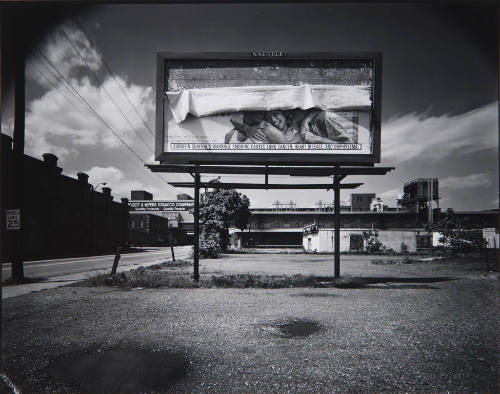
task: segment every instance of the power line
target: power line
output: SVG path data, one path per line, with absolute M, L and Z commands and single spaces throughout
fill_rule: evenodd
M 71 88 L 85 104 L 100 121 L 122 142 L 122 144 L 126 146 L 141 162 L 145 163 L 145 161 L 125 142 L 112 127 L 108 124 L 80 94 L 73 86 L 59 71 L 49 59 L 39 50 L 38 51 L 40 54 L 47 62 L 57 73 Z
M 73 102 L 60 90 L 58 86 L 55 82 L 51 80 L 43 73 L 39 67 L 33 64 L 33 65 L 40 74 L 69 102 L 88 122 L 88 118 L 82 110 L 76 106 L 74 102 Z M 54 77 L 54 75 L 51 71 L 38 57 L 34 56 L 34 58 L 50 72 L 51 72 Z M 57 77 L 56 75 L 56 80 L 60 81 Z M 74 97 L 76 97 L 71 91 L 69 92 L 72 93 Z M 61 85 L 64 86 L 69 90 L 65 85 Z M 81 101 L 80 104 L 82 104 Z
M 131 101 L 126 93 L 116 79 L 111 69 L 105 60 L 103 55 L 101 53 L 101 60 L 102 62 L 120 90 L 143 123 L 152 136 L 154 136 L 154 132 L 150 128 Z M 91 70 L 88 64 L 64 30 L 61 28 L 67 40 L 68 40 L 80 57 L 85 63 L 98 82 L 100 83 L 104 91 L 109 95 L 102 83 L 98 78 L 96 74 Z M 86 31 L 81 24 L 77 19 L 73 19 L 73 21 L 86 37 L 90 45 L 94 49 L 98 48 L 97 47 Z M 176 178 L 174 179 L 180 180 L 179 175 L 175 174 L 171 174 Z M 129 120 L 125 116 L 122 111 L 120 111 L 127 121 Z M 118 109 L 119 109 L 116 103 L 110 98 Z M 130 126 L 134 129 L 130 122 L 128 122 Z M 155 153 L 150 149 L 151 153 Z M 139 136 L 143 142 L 142 138 Z M 136 133 L 138 135 L 137 130 Z
M 113 104 L 117 109 L 129 125 L 134 132 L 140 139 L 144 144 L 150 151 L 150 152 L 154 154 L 153 149 L 149 145 L 143 138 L 135 128 L 126 116 L 110 94 L 105 87 L 103 83 L 94 71 L 90 67 L 87 61 L 80 52 L 71 39 L 62 27 L 60 29 L 67 40 L 75 51 L 85 64 L 91 74 L 95 79 L 101 87 Z
M 145 163 L 145 160 L 140 157 L 118 134 L 94 109 L 78 92 L 68 80 L 64 77 L 53 63 L 39 50 L 38 51 L 40 54 L 51 67 L 56 71 L 59 76 L 66 84 L 70 86 L 73 91 L 69 90 L 67 86 L 63 84 L 69 91 L 72 95 L 80 99 L 82 104 L 85 104 L 86 108 L 91 111 L 90 113 L 103 123 L 113 134 L 134 156 L 137 159 L 143 164 Z M 171 188 L 175 188 L 158 174 L 154 173 L 161 181 Z M 36 59 L 48 70 L 54 75 L 55 75 L 37 56 L 33 51 L 32 53 Z M 144 170 L 145 170 L 145 167 L 138 167 Z M 147 171 L 145 171 L 149 174 L 153 174 Z M 63 95 L 68 101 L 67 97 Z M 62 95 L 61 91 L 57 90 L 61 93 Z M 57 80 L 61 81 L 60 79 Z M 136 164 L 135 162 L 132 163 Z
M 48 78 L 41 70 L 38 66 L 34 65 L 36 69 L 59 93 L 84 117 L 88 120 L 88 119 L 81 109 L 80 109 L 65 95 L 62 92 L 55 83 Z M 38 62 L 43 65 L 46 69 L 54 75 L 52 71 L 35 55 L 37 54 L 32 53 Z M 149 175 L 155 174 L 158 177 L 171 188 L 173 187 L 167 183 L 168 182 L 157 174 L 147 171 L 145 172 Z M 145 169 L 144 167 L 140 167 L 135 161 L 131 161 L 135 166 L 141 170 Z M 170 190 L 167 192 L 172 194 L 174 193 Z M 145 163 L 142 159 L 140 163 Z M 67 88 L 64 84 L 63 86 Z M 57 75 L 56 78 L 57 80 Z
M 101 60 L 106 69 L 120 90 L 136 113 L 137 115 L 151 135 L 154 136 L 154 133 L 139 112 L 136 107 L 131 101 L 128 95 L 123 89 L 117 80 L 111 68 L 101 55 Z M 86 30 L 83 26 L 77 19 L 73 19 L 74 22 L 82 32 L 85 36 L 90 44 L 91 47 L 94 48 L 95 44 Z

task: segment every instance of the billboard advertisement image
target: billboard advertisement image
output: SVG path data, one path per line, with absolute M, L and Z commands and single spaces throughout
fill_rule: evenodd
M 161 61 L 161 102 L 160 145 L 157 149 L 157 155 L 162 162 L 207 163 L 222 163 L 227 162 L 248 163 L 261 162 L 270 163 L 287 162 L 307 163 L 342 162 L 376 162 L 378 158 L 379 127 L 375 127 L 377 118 L 374 108 L 375 72 L 375 61 L 362 59 L 357 60 L 321 59 L 317 60 L 299 59 L 175 59 L 164 57 Z

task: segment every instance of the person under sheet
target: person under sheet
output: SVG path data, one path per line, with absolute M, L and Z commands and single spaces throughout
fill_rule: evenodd
M 272 124 L 266 121 L 265 116 L 265 112 L 259 111 L 246 111 L 241 114 L 235 114 L 231 115 L 230 120 L 234 128 L 225 135 L 225 143 L 248 143 L 271 144 L 281 144 L 286 142 L 284 134 Z
M 352 138 L 344 127 L 335 119 L 336 117 L 331 111 L 325 110 L 313 109 L 305 116 L 300 127 L 302 137 L 306 143 L 314 144 L 333 143 L 354 143 Z
M 285 139 L 285 143 L 290 144 L 300 144 L 304 143 L 304 139 L 300 133 L 300 128 L 294 120 L 297 111 L 289 111 L 285 112 L 280 110 L 273 110 L 266 113 L 265 118 L 268 122 L 281 131 Z

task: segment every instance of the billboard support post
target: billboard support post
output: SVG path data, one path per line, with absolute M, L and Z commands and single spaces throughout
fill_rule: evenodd
M 362 185 L 362 183 L 340 183 L 348 175 L 384 175 L 395 167 L 348 168 L 337 165 L 323 168 L 313 167 L 288 167 L 286 172 L 279 174 L 294 176 L 298 172 L 303 176 L 312 176 L 317 177 L 319 173 L 324 172 L 333 176 L 333 183 L 315 184 L 288 184 L 282 183 L 278 184 L 254 183 L 220 183 L 214 184 L 200 181 L 200 173 L 216 171 L 222 173 L 233 173 L 237 171 L 243 172 L 249 167 L 233 166 L 215 166 L 206 172 L 203 167 L 190 165 L 169 167 L 169 166 L 149 164 L 147 166 L 152 172 L 190 173 L 196 182 L 168 182 L 171 186 L 189 188 L 194 187 L 194 269 L 194 281 L 199 282 L 199 241 L 200 237 L 199 224 L 199 193 L 200 187 L 207 188 L 232 189 L 319 189 L 334 190 L 335 238 L 334 278 L 340 277 L 340 189 L 354 189 Z M 272 173 L 273 167 L 254 168 L 250 171 L 256 174 L 262 174 L 268 171 Z
M 199 281 L 199 246 L 200 242 L 199 219 L 199 202 L 200 180 L 200 175 L 198 171 L 194 175 L 195 180 L 194 191 L 194 241 L 194 255 L 193 259 L 194 269 L 194 281 L 197 282 Z
M 334 226 L 335 224 L 334 235 L 334 277 L 339 279 L 340 275 L 340 180 L 340 176 L 334 176 L 334 203 L 335 219 Z

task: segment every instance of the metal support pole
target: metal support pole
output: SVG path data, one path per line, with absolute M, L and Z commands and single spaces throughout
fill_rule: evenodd
M 340 277 L 340 180 L 338 176 L 334 176 L 334 209 L 335 213 L 334 246 L 334 277 L 336 278 Z
M 199 172 L 196 172 L 195 175 L 194 204 L 194 273 L 193 278 L 194 276 L 194 281 L 199 282 L 199 244 L 200 240 L 199 223 L 199 202 L 200 180 L 200 176 Z

